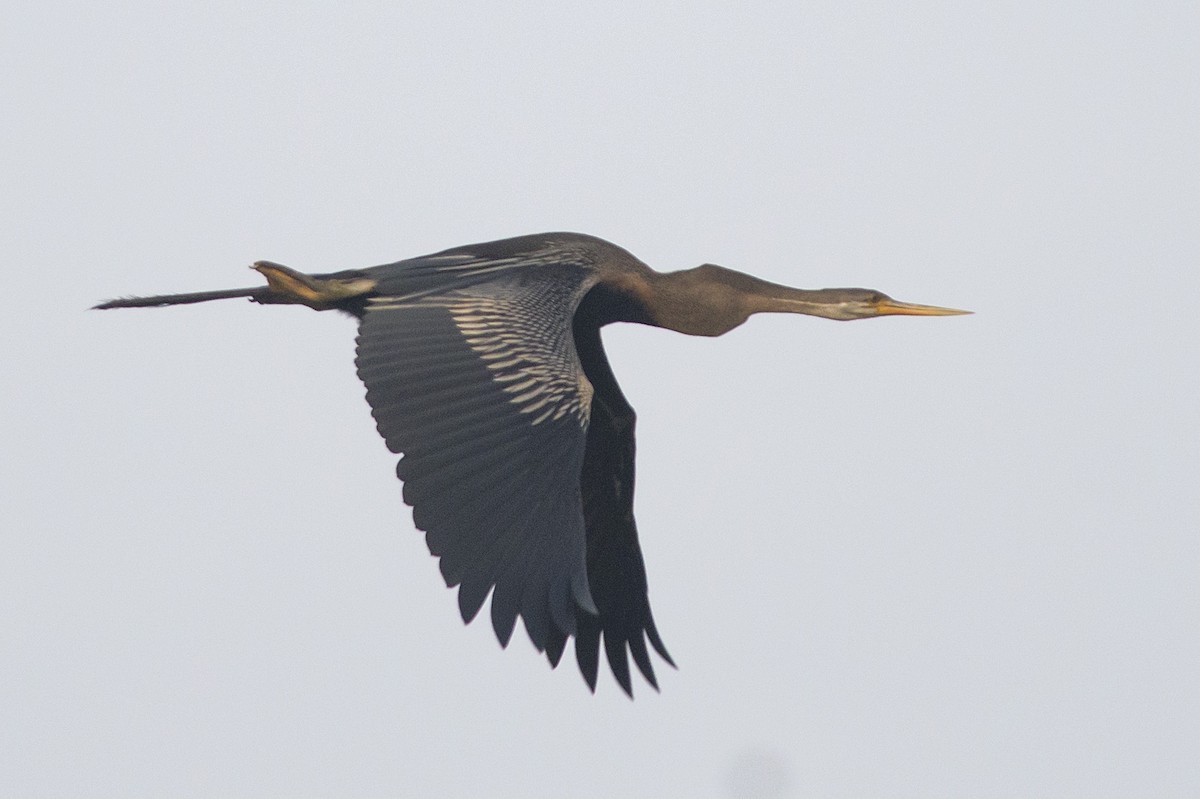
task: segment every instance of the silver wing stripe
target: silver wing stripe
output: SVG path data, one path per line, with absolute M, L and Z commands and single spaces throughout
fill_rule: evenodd
M 529 423 L 536 425 L 548 420 L 558 420 L 570 412 L 582 426 L 587 424 L 593 387 L 583 374 L 574 355 L 573 342 L 545 339 L 554 328 L 537 318 L 537 308 L 520 307 L 504 298 L 463 296 L 464 292 L 437 296 L 388 296 L 373 298 L 369 303 L 368 311 L 428 307 L 439 307 L 447 310 L 466 342 L 477 354 L 520 413 L 533 416 Z

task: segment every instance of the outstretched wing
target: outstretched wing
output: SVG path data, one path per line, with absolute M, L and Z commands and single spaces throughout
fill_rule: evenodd
M 580 478 L 587 441 L 592 388 L 580 365 L 571 332 L 573 312 L 595 277 L 583 263 L 523 264 L 520 269 L 502 268 L 466 256 L 425 261 L 408 282 L 401 271 L 379 283 L 384 292 L 370 299 L 362 313 L 356 362 L 379 430 L 391 451 L 404 454 L 397 468 L 416 526 L 424 532 L 448 585 L 458 585 L 461 615 L 469 623 L 492 592 L 491 617 L 498 639 L 507 646 L 519 614 L 535 646 L 557 663 L 565 636 L 576 633 L 577 620 L 597 611 L 589 590 Z
M 608 364 L 597 328 L 579 326 L 575 334 L 583 365 L 594 386 L 586 453 L 581 476 L 587 543 L 588 578 L 599 614 L 578 614 L 575 636 L 576 659 L 590 688 L 595 690 L 601 637 L 612 672 L 626 693 L 633 696 L 627 651 L 646 680 L 657 689 L 657 683 L 645 641 L 669 664 L 675 666 L 658 633 L 649 605 L 646 574 L 633 512 L 635 465 L 635 413 L 622 393 Z

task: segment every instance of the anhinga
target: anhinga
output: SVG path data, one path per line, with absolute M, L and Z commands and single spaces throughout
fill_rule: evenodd
M 569 637 L 574 636 L 577 661 L 589 688 L 595 690 L 601 636 L 610 667 L 623 690 L 632 696 L 627 650 L 648 682 L 658 688 L 646 642 L 674 666 L 654 625 L 633 512 L 635 414 L 617 384 L 601 343 L 600 327 L 615 322 L 636 322 L 700 336 L 719 336 L 761 312 L 795 313 L 845 320 L 891 315 L 945 316 L 968 312 L 899 302 L 877 291 L 857 288 L 807 290 L 785 287 L 711 264 L 672 273 L 657 273 L 623 249 L 595 237 L 569 233 L 547 233 L 461 247 L 385 265 L 312 276 L 266 261 L 253 265 L 268 281 L 265 287 L 114 300 L 95 306 L 101 309 L 185 304 L 232 297 L 345 311 L 359 320 L 356 363 L 378 428 L 391 452 L 404 455 L 396 468 L 417 529 L 421 529 L 449 587 L 459 585 L 458 603 L 465 622 L 472 620 L 491 592 L 491 621 L 502 645 L 508 645 L 518 614 L 535 646 L 557 666 Z

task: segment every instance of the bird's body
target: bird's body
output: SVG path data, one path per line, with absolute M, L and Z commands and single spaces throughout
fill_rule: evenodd
M 381 266 L 322 275 L 306 275 L 266 261 L 254 265 L 268 280 L 267 287 L 110 301 L 99 308 L 171 305 L 242 296 L 264 304 L 285 303 L 345 311 L 360 320 L 356 362 L 379 430 L 391 451 L 404 455 L 396 468 L 415 519 L 449 586 L 459 586 L 459 605 L 465 622 L 474 618 L 491 592 L 491 618 L 497 636 L 506 646 L 519 615 L 534 645 L 556 666 L 573 635 L 578 664 L 590 688 L 595 689 L 601 637 L 613 673 L 627 694 L 632 691 L 627 651 L 649 683 L 657 685 L 646 642 L 671 664 L 653 621 L 633 511 L 635 414 L 617 384 L 600 340 L 600 327 L 618 321 L 655 325 L 694 335 L 719 336 L 757 312 L 792 312 L 846 319 L 887 314 L 947 315 L 958 311 L 900 303 L 866 289 L 794 290 L 713 265 L 659 274 L 621 248 L 591 236 L 553 232 L 462 247 Z

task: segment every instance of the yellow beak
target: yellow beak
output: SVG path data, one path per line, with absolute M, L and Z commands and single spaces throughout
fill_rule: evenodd
M 886 299 L 877 304 L 875 308 L 878 315 L 905 315 L 928 316 L 944 316 L 972 314 L 972 311 L 907 303 Z

